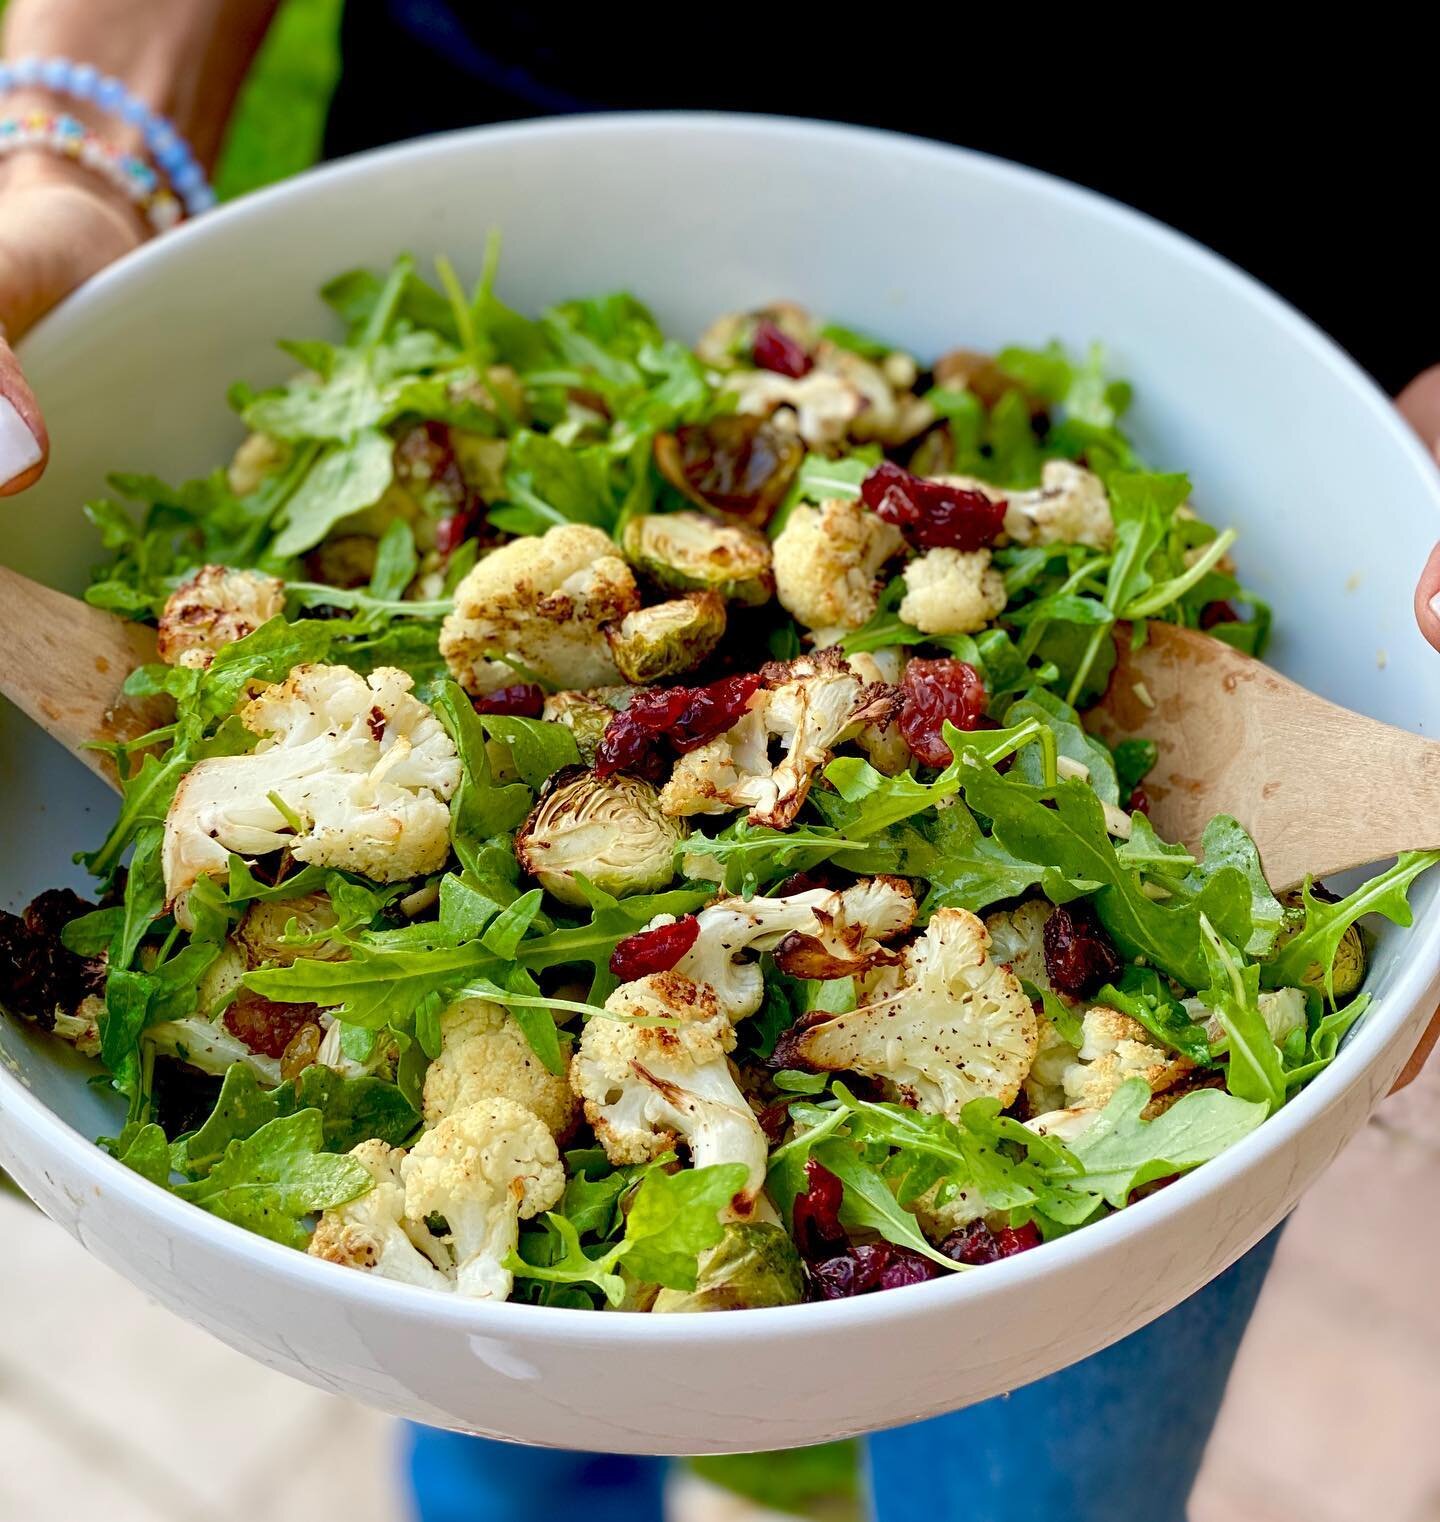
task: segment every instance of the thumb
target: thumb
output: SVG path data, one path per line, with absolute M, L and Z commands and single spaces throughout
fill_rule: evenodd
M 1440 461 L 1440 364 L 1423 372 L 1408 384 L 1396 399 L 1396 406 L 1435 456 Z
M 0 336 L 0 498 L 23 490 L 40 477 L 48 460 L 49 444 L 48 435 L 36 401 L 10 348 Z

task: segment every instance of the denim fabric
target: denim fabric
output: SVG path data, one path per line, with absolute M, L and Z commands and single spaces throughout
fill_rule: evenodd
M 961 1412 L 872 1436 L 866 1443 L 875 1522 L 1141 1522 L 1180 1522 L 1228 1377 L 1280 1235 L 1279 1229 L 1189 1301 L 1127 1339 L 1060 1373 Z M 410 1429 L 408 1460 L 417 1522 L 551 1522 L 581 1516 L 588 1522 L 661 1522 L 665 1460 L 529 1449 L 417 1427 Z

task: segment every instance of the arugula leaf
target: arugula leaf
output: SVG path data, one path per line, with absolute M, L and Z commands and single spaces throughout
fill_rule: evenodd
M 566 767 L 579 765 L 581 760 L 572 730 L 563 724 L 514 716 L 482 715 L 482 723 L 487 734 L 506 745 L 519 776 L 529 788 L 537 790 L 554 774 Z
M 628 1274 L 644 1283 L 685 1290 L 696 1288 L 699 1255 L 719 1241 L 725 1230 L 720 1215 L 737 1192 L 745 1187 L 747 1172 L 743 1164 L 724 1164 L 701 1169 L 683 1169 L 671 1175 L 659 1170 L 649 1171 L 635 1194 L 627 1216 L 624 1238 L 598 1257 L 588 1256 L 580 1243 L 577 1226 L 563 1215 L 552 1213 L 545 1217 L 559 1236 L 563 1251 L 556 1261 L 545 1265 L 530 1263 L 513 1251 L 504 1265 L 518 1276 L 553 1283 L 590 1283 L 600 1288 L 612 1306 L 620 1305 L 625 1296 L 625 1282 L 617 1271 L 622 1263 Z
M 1346 928 L 1367 913 L 1379 913 L 1401 927 L 1408 927 L 1414 919 L 1407 895 L 1410 885 L 1423 872 L 1440 861 L 1440 851 L 1404 852 L 1388 870 L 1368 880 L 1338 903 L 1330 904 L 1316 898 L 1308 881 L 1302 891 L 1304 922 L 1298 932 L 1286 940 L 1261 972 L 1266 987 L 1299 986 L 1307 982 L 1321 981 L 1333 1006 L 1333 966 Z
M 342 444 L 335 444 L 322 451 L 283 509 L 283 526 L 271 549 L 279 557 L 295 556 L 315 547 L 338 522 L 376 503 L 394 480 L 393 441 L 377 429 L 367 427 Z
M 1083 1169 L 1082 1177 L 1062 1179 L 1069 1189 L 1094 1193 L 1116 1208 L 1124 1205 L 1134 1189 L 1213 1159 L 1254 1130 L 1266 1117 L 1268 1105 L 1211 1089 L 1190 1091 L 1151 1122 L 1140 1118 L 1152 1095 L 1142 1079 L 1130 1079 L 1120 1087 L 1102 1112 L 1068 1148 Z
M 269 1122 L 307 1109 L 317 1112 L 321 1118 L 323 1151 L 344 1153 L 368 1138 L 377 1138 L 391 1145 L 400 1145 L 418 1128 L 420 1116 L 394 1084 L 373 1076 L 345 1077 L 331 1068 L 315 1065 L 306 1068 L 296 1080 L 266 1091 L 250 1068 L 237 1063 L 227 1070 L 211 1114 L 198 1129 L 181 1137 L 170 1147 L 170 1167 L 192 1178 L 204 1177 L 222 1159 L 231 1143 L 248 1138 Z
M 388 525 L 378 542 L 375 565 L 368 592 L 373 599 L 391 601 L 399 599 L 415 575 L 419 565 L 419 558 L 416 548 L 413 528 L 405 519 L 397 518 Z
M 303 1248 L 311 1235 L 302 1222 L 305 1216 L 352 1200 L 373 1186 L 365 1166 L 351 1157 L 325 1153 L 321 1113 L 307 1109 L 270 1121 L 245 1138 L 232 1141 L 204 1178 L 174 1187 L 173 1193 L 224 1219 L 287 1246 Z
M 1238 1097 L 1264 1104 L 1271 1112 L 1285 1103 L 1286 1089 L 1282 1058 L 1258 1005 L 1260 969 L 1248 963 L 1215 930 L 1206 916 L 1199 917 L 1203 948 L 1210 975 L 1210 986 L 1201 995 L 1207 1007 L 1214 1011 L 1227 1036 L 1229 1055 L 1225 1078 L 1230 1092 Z
M 1106 983 L 1095 996 L 1095 1002 L 1118 1010 L 1134 1019 L 1165 1045 L 1187 1057 L 1198 1066 L 1210 1066 L 1213 1060 L 1209 1040 L 1204 1028 L 1192 1021 L 1184 1005 L 1176 998 L 1163 978 L 1152 968 L 1126 966 L 1117 984 Z
M 474 853 L 479 843 L 514 830 L 528 814 L 533 799 L 529 788 L 523 783 L 496 785 L 486 745 L 485 726 L 465 692 L 452 680 L 446 680 L 430 704 L 456 746 L 462 765 L 462 779 L 451 800 L 451 837 L 457 854 L 468 869 L 475 870 Z
M 878 1170 L 862 1160 L 848 1141 L 837 1138 L 823 1141 L 815 1147 L 812 1155 L 841 1181 L 844 1188 L 840 1214 L 842 1223 L 853 1229 L 875 1231 L 887 1240 L 910 1249 L 953 1271 L 962 1270 L 964 1266 L 935 1249 L 925 1237 L 912 1213 L 903 1208 Z

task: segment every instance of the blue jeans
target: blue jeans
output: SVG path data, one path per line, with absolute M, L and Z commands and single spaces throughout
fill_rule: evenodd
M 875 1522 L 1026 1522 L 1108 1522 L 1125 1517 L 1154 1522 L 1180 1522 L 1229 1374 L 1279 1238 L 1279 1228 L 1216 1280 L 1177 1308 L 1127 1339 L 1055 1375 L 960 1412 L 871 1436 L 866 1445 Z M 408 1460 L 416 1522 L 526 1522 L 583 1516 L 586 1522 L 661 1522 L 666 1460 L 525 1448 L 416 1426 L 410 1429 Z

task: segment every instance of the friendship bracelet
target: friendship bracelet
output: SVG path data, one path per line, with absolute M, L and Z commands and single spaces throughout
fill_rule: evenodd
M 62 58 L 41 59 L 29 57 L 10 63 L 0 61 L 0 95 L 16 89 L 38 87 L 91 104 L 137 128 L 150 155 L 168 179 L 188 215 L 196 216 L 214 206 L 216 198 L 193 152 L 168 119 L 154 111 L 115 77 L 102 75 L 96 67 Z
M 55 116 L 38 112 L 19 117 L 0 117 L 0 159 L 24 149 L 41 149 L 79 163 L 107 180 L 139 209 L 158 233 L 173 227 L 184 213 L 180 200 L 161 184 L 157 175 L 148 163 L 109 144 L 75 118 L 67 115 Z

